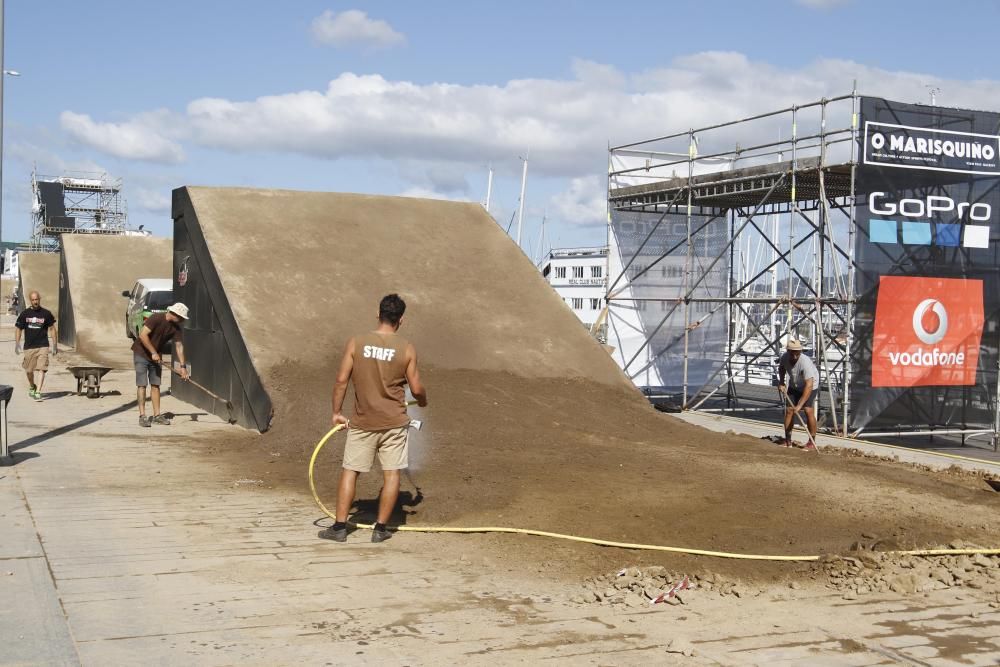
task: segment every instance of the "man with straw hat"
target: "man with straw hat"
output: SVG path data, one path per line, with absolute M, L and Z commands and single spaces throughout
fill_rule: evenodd
M 784 446 L 793 446 L 791 435 L 795 417 L 804 411 L 808 428 L 809 441 L 805 449 L 815 449 L 815 437 L 817 426 L 815 409 L 819 376 L 816 366 L 808 356 L 802 354 L 802 343 L 796 339 L 790 337 L 786 346 L 786 352 L 781 356 L 779 364 L 779 391 L 785 399 L 785 414 L 784 418 L 785 436 Z M 787 388 L 785 382 L 786 374 L 789 380 Z

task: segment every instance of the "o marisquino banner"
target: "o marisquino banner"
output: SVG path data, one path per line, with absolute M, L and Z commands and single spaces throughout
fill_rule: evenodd
M 861 127 L 855 203 L 857 273 L 851 392 L 851 427 L 869 430 L 923 430 L 927 428 L 992 428 L 995 414 L 1000 313 L 1000 267 L 998 221 L 1000 217 L 1000 113 L 907 104 L 867 97 L 861 99 Z

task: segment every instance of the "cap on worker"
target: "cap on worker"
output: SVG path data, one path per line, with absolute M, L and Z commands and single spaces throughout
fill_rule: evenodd
M 188 318 L 188 307 L 184 304 L 180 302 L 177 302 L 167 308 L 168 312 L 170 312 L 185 320 L 189 319 Z
M 800 351 L 803 349 L 801 344 L 798 340 L 793 338 L 789 338 L 787 342 L 786 349 L 789 351 Z

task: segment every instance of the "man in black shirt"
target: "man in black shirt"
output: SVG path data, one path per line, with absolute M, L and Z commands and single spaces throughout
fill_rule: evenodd
M 174 342 L 175 355 L 180 363 L 178 373 L 185 381 L 188 377 L 182 340 L 182 325 L 188 315 L 188 309 L 185 304 L 179 302 L 170 306 L 165 313 L 155 313 L 145 321 L 139 336 L 132 346 L 136 378 L 140 426 L 149 427 L 154 423 L 162 425 L 170 425 L 170 420 L 160 414 L 161 353 L 168 352 L 170 341 Z M 145 396 L 147 383 L 151 388 L 153 418 L 147 418 L 145 412 Z
M 39 292 L 33 291 L 29 293 L 30 306 L 21 312 L 16 321 L 15 338 L 15 354 L 21 354 L 22 350 L 21 344 L 22 332 L 24 336 L 24 358 L 22 366 L 26 372 L 29 385 L 28 395 L 35 400 L 42 400 L 42 389 L 49 363 L 49 339 L 48 330 L 52 328 L 51 354 L 56 355 L 58 351 L 56 321 L 52 313 L 41 306 Z M 37 386 L 35 382 L 35 372 L 41 373 Z

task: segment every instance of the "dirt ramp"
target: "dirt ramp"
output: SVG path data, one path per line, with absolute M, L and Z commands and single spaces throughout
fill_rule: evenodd
M 268 190 L 188 187 L 174 192 L 175 274 L 185 276 L 185 286 L 175 285 L 177 295 L 194 308 L 188 326 L 194 378 L 236 403 L 239 422 L 264 430 L 272 409 L 284 402 L 302 402 L 300 388 L 317 379 L 328 386 L 347 338 L 376 326 L 378 299 L 396 291 L 408 302 L 402 333 L 417 346 L 423 366 L 446 370 L 471 369 L 487 374 L 501 372 L 524 378 L 585 378 L 643 400 L 524 255 L 479 205 L 398 197 Z M 175 387 L 177 395 L 217 412 L 220 405 L 191 388 Z M 304 370 L 296 386 L 276 382 L 275 373 L 292 362 Z
M 42 305 L 53 313 L 58 323 L 59 317 L 59 277 L 60 257 L 59 253 L 21 252 L 18 254 L 19 286 L 19 294 L 23 296 L 19 308 L 22 309 L 28 305 L 27 296 L 32 291 L 39 291 Z
M 63 235 L 59 279 L 59 302 L 60 312 L 59 339 L 61 344 L 74 347 L 76 352 L 94 363 L 122 368 L 131 367 L 132 355 L 124 324 L 127 301 L 120 293 L 131 289 L 136 280 L 143 278 L 168 278 L 171 271 L 171 239 L 134 236 Z

